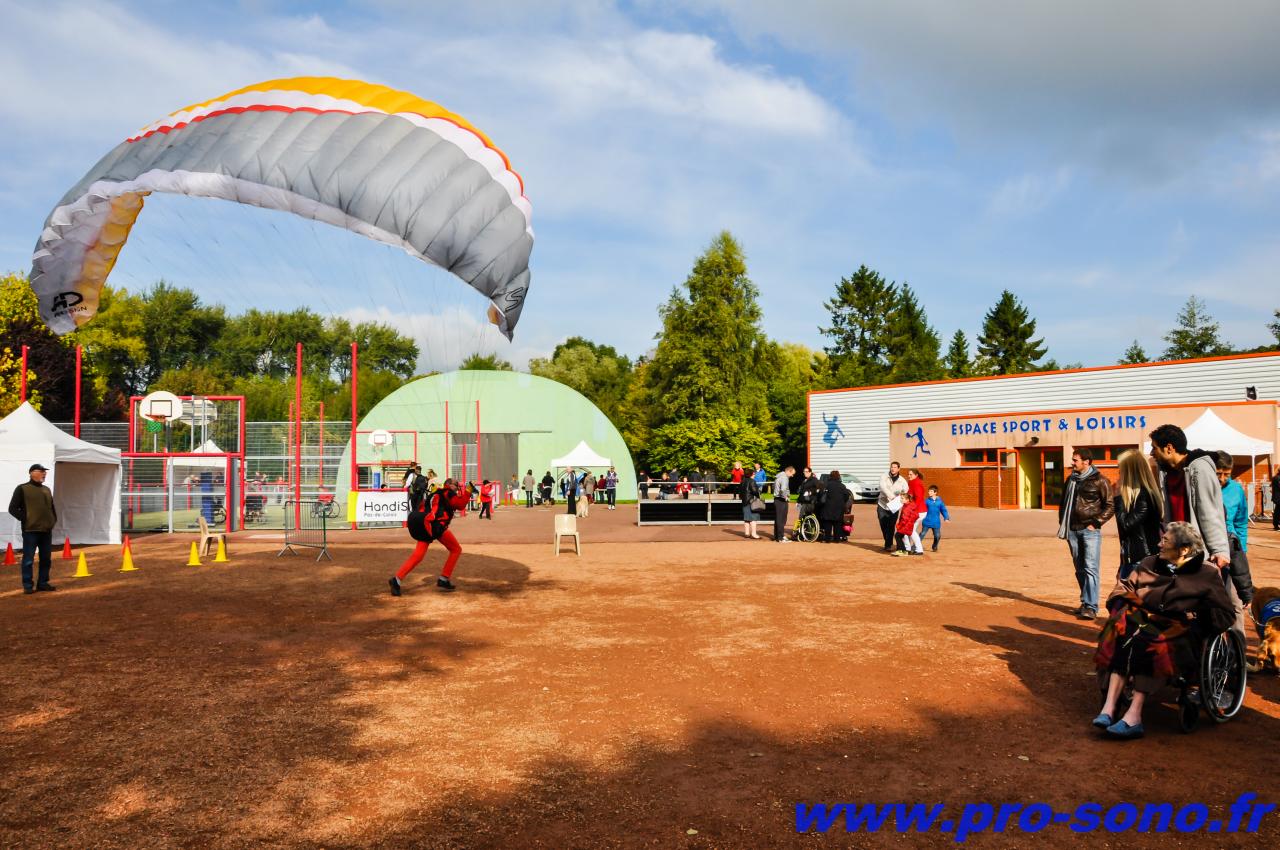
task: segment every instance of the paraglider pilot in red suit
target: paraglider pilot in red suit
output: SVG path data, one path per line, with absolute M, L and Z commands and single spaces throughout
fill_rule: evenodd
M 401 596 L 401 581 L 423 560 L 431 542 L 438 540 L 445 546 L 449 553 L 436 586 L 443 591 L 453 591 L 456 586 L 449 580 L 462 553 L 462 548 L 449 529 L 455 510 L 466 508 L 469 500 L 467 493 L 459 491 L 456 482 L 450 478 L 445 481 L 442 487 L 430 494 L 424 502 L 412 505 L 406 524 L 411 537 L 417 541 L 414 552 L 409 556 L 389 582 L 392 595 Z

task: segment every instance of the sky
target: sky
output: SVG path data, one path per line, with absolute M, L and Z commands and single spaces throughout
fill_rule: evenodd
M 1055 360 L 1093 365 L 1113 364 L 1135 338 L 1154 356 L 1188 295 L 1203 297 L 1230 344 L 1248 348 L 1273 340 L 1266 327 L 1280 301 L 1280 3 L 1250 0 L 1215 6 L 1181 0 L 1076 0 L 1070 3 L 824 0 L 563 0 L 383 0 L 371 2 L 0 2 L 0 271 L 25 271 L 45 217 L 64 192 L 104 154 L 138 128 L 179 108 L 253 82 L 302 74 L 358 78 L 413 92 L 471 120 L 509 156 L 533 205 L 532 286 L 512 344 L 482 324 L 483 304 L 443 272 L 325 227 L 195 199 L 150 199 L 111 281 L 135 290 L 162 276 L 232 309 L 312 307 L 323 314 L 389 321 L 419 340 L 423 368 L 448 368 L 473 350 L 494 352 L 521 367 L 572 334 L 585 336 L 635 357 L 653 348 L 661 305 L 718 232 L 727 228 L 743 244 L 771 338 L 818 347 L 835 283 L 864 264 L 915 289 L 944 342 L 958 328 L 973 338 L 1003 288 L 1026 303 Z

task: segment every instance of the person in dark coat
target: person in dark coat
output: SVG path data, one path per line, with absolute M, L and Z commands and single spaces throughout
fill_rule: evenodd
M 43 484 L 48 470 L 37 462 L 29 467 L 29 480 L 15 488 L 7 512 L 21 524 L 22 538 L 22 552 L 21 573 L 24 593 L 29 594 L 39 591 L 52 591 L 57 589 L 50 583 L 52 532 L 58 518 L 51 490 Z M 33 564 L 38 549 L 39 553 L 38 582 L 33 578 Z
M 1114 512 L 1120 544 L 1120 559 L 1118 579 L 1123 580 L 1144 559 L 1157 553 L 1161 529 L 1163 498 L 1153 470 L 1146 456 L 1132 448 L 1122 453 L 1118 459 L 1119 480 L 1114 501 Z
M 743 507 L 744 536 L 753 539 L 762 539 L 758 534 L 758 528 L 757 524 L 760 519 L 760 514 L 752 504 L 761 497 L 760 490 L 754 479 L 745 476 L 739 485 L 738 494 Z
M 1106 678 L 1106 696 L 1101 712 L 1092 722 L 1113 737 L 1128 739 L 1143 737 L 1142 712 L 1146 698 L 1179 674 L 1194 682 L 1198 679 L 1200 649 L 1206 640 L 1232 627 L 1236 614 L 1219 569 L 1205 560 L 1203 537 L 1188 522 L 1170 522 L 1159 541 L 1159 554 L 1144 559 L 1112 592 L 1107 600 L 1108 620 L 1101 633 L 1094 659 L 1100 677 Z M 1134 690 L 1132 702 L 1122 719 L 1115 717 L 1119 697 L 1130 679 Z
M 819 495 L 819 503 L 817 511 L 821 532 L 819 539 L 822 542 L 839 542 L 846 539 L 843 529 L 844 516 L 851 506 L 853 499 L 852 493 L 842 482 L 840 473 L 834 469 L 828 476 L 825 484 Z

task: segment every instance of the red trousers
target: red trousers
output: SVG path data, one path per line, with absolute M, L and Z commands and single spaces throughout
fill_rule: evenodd
M 446 529 L 438 539 L 446 548 L 449 553 L 441 574 L 445 579 L 450 578 L 462 553 L 462 548 L 450 530 Z M 430 544 L 426 542 L 418 541 L 414 551 L 402 565 L 396 574 L 397 579 L 404 580 L 407 576 L 424 558 Z

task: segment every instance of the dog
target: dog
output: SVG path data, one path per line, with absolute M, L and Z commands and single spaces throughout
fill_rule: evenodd
M 1269 664 L 1280 676 L 1280 588 L 1272 587 L 1258 587 L 1250 604 L 1250 612 L 1259 632 L 1260 645 L 1257 665 L 1249 667 L 1250 672 L 1259 672 Z

